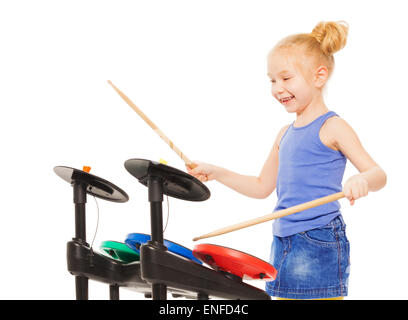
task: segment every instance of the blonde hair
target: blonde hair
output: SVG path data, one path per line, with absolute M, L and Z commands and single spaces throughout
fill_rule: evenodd
M 334 59 L 333 54 L 342 49 L 346 44 L 348 32 L 348 24 L 344 21 L 340 21 L 336 22 L 319 22 L 312 31 L 311 33 L 294 34 L 287 37 L 278 42 L 276 46 L 271 51 L 276 51 L 280 49 L 295 50 L 301 50 L 308 56 L 312 57 L 317 65 L 325 65 L 327 68 L 330 76 L 334 68 Z

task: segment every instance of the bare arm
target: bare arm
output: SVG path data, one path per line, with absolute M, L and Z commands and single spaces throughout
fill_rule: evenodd
M 326 135 L 327 134 L 333 138 L 333 143 L 334 147 L 342 152 L 356 168 L 360 173 L 349 178 L 345 183 L 343 187 L 343 191 L 352 204 L 354 204 L 354 200 L 367 195 L 369 191 L 376 191 L 384 187 L 386 183 L 386 174 L 380 167 L 371 157 L 362 145 L 357 135 L 350 125 L 347 122 L 340 118 L 333 118 L 325 124 Z
M 202 181 L 215 180 L 240 193 L 249 197 L 262 199 L 267 197 L 275 190 L 278 170 L 278 161 L 279 143 L 282 136 L 285 133 L 288 126 L 281 129 L 277 136 L 267 159 L 259 175 L 260 176 L 254 176 L 242 175 L 224 168 L 204 163 L 198 163 L 197 167 L 192 170 L 187 168 L 189 173 L 195 176 Z

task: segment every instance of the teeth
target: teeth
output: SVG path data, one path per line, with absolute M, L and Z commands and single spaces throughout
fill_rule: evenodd
M 285 102 L 291 100 L 294 96 L 291 97 L 283 98 L 282 97 L 281 102 Z

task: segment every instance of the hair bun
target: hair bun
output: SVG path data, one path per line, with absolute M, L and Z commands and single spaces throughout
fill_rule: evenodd
M 320 45 L 322 52 L 326 55 L 332 55 L 336 52 L 343 48 L 346 44 L 347 37 L 348 33 L 348 24 L 344 21 L 340 21 L 336 22 L 319 22 L 310 34 Z

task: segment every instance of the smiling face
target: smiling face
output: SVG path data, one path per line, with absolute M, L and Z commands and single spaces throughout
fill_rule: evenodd
M 268 75 L 272 84 L 272 94 L 285 108 L 287 112 L 291 113 L 295 112 L 300 113 L 307 107 L 311 105 L 321 91 L 316 85 L 313 74 L 310 69 L 306 64 L 308 59 L 305 57 L 306 60 L 301 59 L 289 51 L 280 49 L 282 50 L 273 50 L 268 57 Z M 301 65 L 300 61 L 304 62 Z

